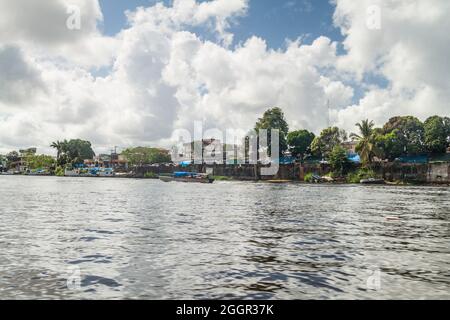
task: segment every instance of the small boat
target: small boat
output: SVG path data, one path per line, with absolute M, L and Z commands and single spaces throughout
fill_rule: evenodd
M 380 185 L 381 184 L 385 184 L 385 180 L 384 179 L 380 179 L 370 178 L 368 179 L 364 179 L 360 180 L 360 183 L 363 184 L 376 184 Z
M 268 183 L 277 184 L 281 184 L 290 183 L 293 181 L 291 180 L 267 180 Z
M 115 173 L 113 169 L 111 168 L 102 168 L 97 171 L 97 175 L 100 177 L 114 177 L 115 175 Z
M 184 172 L 176 172 L 172 175 L 163 175 L 159 176 L 159 179 L 164 182 L 184 182 L 205 183 L 212 183 L 214 182 L 214 178 L 207 174 L 198 173 Z
M 1 175 L 7 175 L 9 176 L 14 175 L 18 175 L 22 174 L 18 171 L 14 171 L 10 170 L 6 172 L 2 172 Z

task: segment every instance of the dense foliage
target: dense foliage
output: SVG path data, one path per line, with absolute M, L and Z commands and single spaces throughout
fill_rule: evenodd
M 350 161 L 348 160 L 347 153 L 345 149 L 339 145 L 335 145 L 337 146 L 334 146 L 330 154 L 329 155 L 329 163 L 332 170 L 333 174 L 338 176 L 342 176 L 347 173 L 348 168 L 349 169 L 350 165 Z
M 427 151 L 434 153 L 441 153 L 445 152 L 449 144 L 450 128 L 450 118 L 446 117 L 433 116 L 424 121 L 424 141 Z
M 345 131 L 340 129 L 337 127 L 331 127 L 323 130 L 320 135 L 314 139 L 311 145 L 311 150 L 314 155 L 323 157 L 324 159 L 328 158 L 332 151 L 336 146 L 340 146 L 347 138 L 347 135 Z
M 358 129 L 358 133 L 351 133 L 349 137 L 345 131 L 337 127 L 324 128 L 318 137 L 306 130 L 300 130 L 289 132 L 289 128 L 281 108 L 274 108 L 266 111 L 254 126 L 257 133 L 261 129 L 280 129 L 280 155 L 289 150 L 294 157 L 300 160 L 305 159 L 309 155 L 329 161 L 337 156 L 342 156 L 342 151 L 349 152 L 335 147 L 340 146 L 350 138 L 357 143 L 355 150 L 359 155 L 364 166 L 369 168 L 374 159 L 391 161 L 404 156 L 411 156 L 429 153 L 445 153 L 450 146 L 450 117 L 431 116 L 422 123 L 418 118 L 411 116 L 399 116 L 391 118 L 383 127 L 375 127 L 374 122 L 367 119 L 355 124 Z M 246 148 L 250 147 L 247 142 Z
M 79 139 L 73 139 L 71 140 L 57 141 L 52 143 L 51 147 L 57 149 L 57 165 L 63 167 L 69 165 L 75 166 L 73 165 L 83 164 L 85 159 L 93 159 L 95 153 L 92 148 L 91 143 L 87 141 Z
M 160 149 L 156 148 L 140 147 L 130 148 L 123 151 L 122 154 L 128 161 L 130 166 L 136 166 L 153 164 L 166 163 L 171 162 L 171 158 L 167 150 Z
M 263 115 L 263 117 L 258 120 L 255 126 L 255 131 L 259 134 L 261 129 L 268 129 L 268 138 L 267 143 L 268 149 L 268 155 L 270 156 L 272 152 L 271 139 L 271 130 L 279 130 L 279 137 L 280 157 L 288 149 L 287 136 L 289 131 L 289 127 L 284 117 L 284 114 L 280 108 L 276 107 L 266 111 Z
M 293 156 L 302 160 L 308 152 L 310 153 L 311 144 L 315 138 L 315 134 L 306 130 L 299 130 L 291 132 L 287 135 L 287 142 L 289 146 L 289 150 Z
M 32 170 L 39 169 L 49 169 L 54 168 L 55 164 L 55 160 L 52 156 L 46 155 L 29 155 L 25 157 L 28 169 Z

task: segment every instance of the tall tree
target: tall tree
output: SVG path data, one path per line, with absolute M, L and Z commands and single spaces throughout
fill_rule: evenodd
M 11 169 L 13 166 L 13 164 L 19 161 L 20 161 L 20 156 L 18 152 L 16 151 L 10 151 L 6 156 L 6 161 L 7 159 L 6 166 L 7 168 Z
M 374 122 L 368 120 L 363 120 L 355 125 L 359 128 L 359 134 L 354 133 L 350 134 L 350 138 L 354 140 L 358 141 L 358 145 L 356 146 L 356 150 L 360 156 L 361 160 L 364 165 L 370 164 L 375 156 L 375 150 L 376 146 L 375 141 L 374 126 Z
M 56 149 L 57 153 L 57 161 L 59 161 L 62 153 L 63 152 L 64 144 L 67 143 L 67 142 L 56 141 L 51 143 L 50 147 Z
M 328 158 L 331 152 L 335 146 L 338 146 L 347 139 L 347 135 L 345 131 L 340 129 L 337 127 L 329 127 L 331 128 L 324 129 L 319 136 L 314 139 L 311 145 L 311 150 L 314 155 L 320 156 L 324 158 Z
M 303 160 L 306 153 L 310 150 L 311 144 L 315 137 L 314 133 L 310 132 L 306 130 L 298 130 L 289 133 L 287 137 L 287 142 L 289 146 L 289 149 L 294 157 L 298 158 Z
M 63 166 L 70 164 L 72 165 L 81 164 L 87 159 L 91 159 L 95 156 L 95 152 L 93 151 L 91 143 L 87 141 L 79 139 L 73 139 L 69 141 L 65 140 L 61 142 L 57 141 L 50 145 L 57 150 L 57 161 L 58 165 Z
M 171 158 L 168 150 L 161 149 L 157 148 L 139 147 L 134 148 L 129 148 L 123 151 L 122 154 L 128 161 L 131 166 L 139 166 L 153 164 L 167 163 L 171 162 Z
M 16 162 L 20 160 L 20 156 L 18 152 L 16 151 L 13 151 L 9 152 L 6 156 L 7 160 L 9 163 Z
M 64 151 L 67 155 L 69 160 L 72 164 L 79 164 L 83 163 L 87 159 L 91 159 L 95 156 L 95 152 L 93 150 L 90 142 L 85 140 L 77 139 L 73 139 L 68 141 Z
M 7 164 L 7 160 L 5 156 L 1 155 L 0 156 L 0 172 L 1 172 L 6 168 Z
M 405 116 L 401 117 L 393 117 L 383 126 L 384 134 L 394 134 L 396 137 L 395 143 L 397 144 L 396 149 L 403 148 L 403 154 L 419 154 L 425 151 L 424 136 L 424 126 L 422 122 L 415 117 L 411 116 Z
M 427 151 L 434 153 L 445 153 L 447 148 L 449 144 L 450 128 L 450 118 L 437 116 L 432 116 L 427 119 L 424 123 L 424 138 L 425 144 Z
M 260 130 L 264 129 L 268 129 L 268 153 L 269 157 L 272 153 L 271 138 L 271 130 L 279 130 L 279 146 L 280 148 L 279 153 L 281 157 L 288 148 L 287 137 L 289 131 L 289 127 L 284 117 L 283 111 L 280 108 L 276 107 L 268 110 L 264 113 L 262 118 L 259 118 L 255 126 L 255 131 L 259 134 Z
M 342 176 L 346 173 L 350 165 L 350 161 L 348 159 L 346 150 L 341 146 L 339 145 L 335 145 L 337 146 L 334 146 L 329 156 L 329 160 L 330 166 L 334 174 L 336 174 Z
M 382 159 L 387 159 L 392 161 L 404 154 L 405 147 L 400 141 L 397 132 L 394 130 L 393 132 L 385 134 L 382 129 L 376 132 L 374 136 L 374 140 L 376 148 L 377 156 Z
M 267 143 L 268 151 L 268 155 L 271 156 L 272 152 L 272 137 L 271 130 L 279 130 L 280 142 L 279 144 L 280 148 L 279 153 L 281 157 L 288 148 L 286 138 L 289 131 L 289 127 L 284 117 L 283 111 L 280 108 L 276 107 L 265 111 L 263 117 L 258 119 L 255 126 L 255 131 L 259 134 L 260 130 L 264 129 L 268 130 Z

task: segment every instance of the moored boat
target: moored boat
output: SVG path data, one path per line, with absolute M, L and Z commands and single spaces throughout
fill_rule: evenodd
M 184 172 L 176 172 L 172 175 L 163 175 L 159 176 L 159 179 L 164 182 L 184 182 L 205 183 L 212 183 L 214 182 L 214 178 L 207 174 L 198 173 Z
M 267 180 L 268 183 L 277 184 L 282 184 L 291 183 L 294 181 L 290 180 L 285 180 L 279 179 L 281 180 Z
M 363 184 L 385 184 L 385 180 L 384 179 L 380 179 L 370 178 L 368 179 L 364 179 L 360 180 L 360 183 Z

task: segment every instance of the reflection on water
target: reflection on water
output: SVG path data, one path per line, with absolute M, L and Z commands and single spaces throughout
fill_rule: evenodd
M 4 176 L 0 178 L 0 298 L 79 299 L 235 299 L 309 299 L 450 298 L 450 189 L 446 187 L 415 187 L 276 185 L 232 182 L 216 183 L 212 185 L 166 183 L 144 180 Z M 68 279 L 74 278 L 73 270 L 79 270 L 77 286 L 68 286 Z

